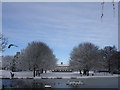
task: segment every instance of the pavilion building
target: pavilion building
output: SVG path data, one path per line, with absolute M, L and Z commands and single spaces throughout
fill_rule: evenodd
M 62 64 L 57 64 L 54 70 L 51 71 L 54 72 L 72 72 L 72 70 L 71 70 L 69 65 L 67 64 L 63 64 L 63 62 L 60 63 Z

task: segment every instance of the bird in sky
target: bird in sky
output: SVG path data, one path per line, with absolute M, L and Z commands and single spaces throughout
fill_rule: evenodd
M 10 48 L 11 48 L 11 46 L 19 47 L 17 45 L 11 44 L 7 47 Z
M 101 18 L 101 20 L 104 14 L 102 13 Z

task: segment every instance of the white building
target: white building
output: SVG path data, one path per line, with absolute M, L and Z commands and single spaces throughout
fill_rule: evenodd
M 61 64 L 57 64 L 57 65 L 53 71 L 51 72 L 72 72 L 72 70 L 71 70 L 69 65 L 67 64 L 63 64 L 61 61 Z

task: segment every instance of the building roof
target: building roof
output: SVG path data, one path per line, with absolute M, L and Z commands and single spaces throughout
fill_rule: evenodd
M 67 64 L 57 64 L 57 66 L 70 66 Z

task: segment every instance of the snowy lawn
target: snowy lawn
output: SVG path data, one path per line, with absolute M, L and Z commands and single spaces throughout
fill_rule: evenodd
M 116 74 L 112 75 L 108 73 L 94 73 L 94 75 L 93 77 L 90 73 L 90 76 L 80 76 L 79 72 L 47 72 L 49 73 L 44 73 L 39 76 L 41 77 L 36 76 L 35 78 L 73 78 L 71 79 L 80 78 L 87 78 L 102 77 L 116 77 L 119 75 L 114 75 Z M 14 78 L 32 78 L 33 76 L 33 72 L 31 71 L 24 71 L 20 72 L 13 72 L 14 74 Z M 9 73 L 12 71 L 0 70 L 0 78 L 11 78 L 11 74 Z
M 22 72 L 13 72 L 14 73 L 14 78 L 29 78 L 33 76 L 33 72 L 30 71 L 22 71 Z M 11 74 L 10 73 L 12 71 L 0 70 L 0 76 L 2 76 L 2 78 L 11 78 Z M 1 77 L 0 78 L 1 78 Z

